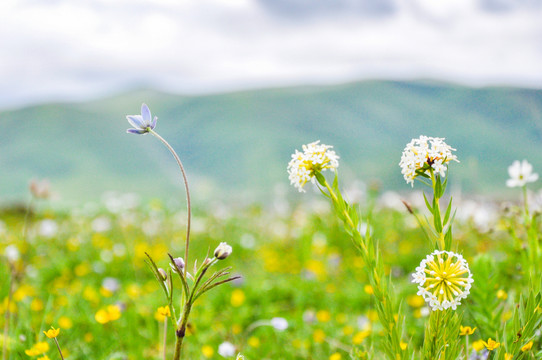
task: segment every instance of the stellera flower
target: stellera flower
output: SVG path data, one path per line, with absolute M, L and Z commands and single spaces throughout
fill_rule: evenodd
M 130 115 L 126 116 L 128 121 L 134 128 L 127 129 L 127 133 L 140 134 L 145 134 L 155 129 L 157 121 L 157 117 L 152 118 L 150 110 L 144 102 L 141 107 L 141 115 Z
M 407 184 L 413 184 L 415 178 L 420 175 L 427 175 L 431 170 L 441 176 L 445 176 L 447 165 L 450 161 L 454 161 L 459 162 L 456 155 L 451 152 L 457 150 L 452 148 L 444 142 L 445 138 L 437 138 L 424 136 L 420 136 L 418 139 L 414 139 L 406 145 L 399 164 L 402 173 Z
M 338 161 L 339 156 L 332 150 L 333 146 L 321 144 L 319 140 L 307 145 L 302 145 L 303 153 L 296 150 L 294 154 L 292 154 L 292 158 L 288 165 L 289 180 L 300 192 L 304 192 L 303 186 L 309 181 L 314 182 L 316 173 L 328 170 L 335 171 L 339 165 Z
M 461 304 L 461 300 L 468 296 L 473 280 L 468 264 L 463 256 L 449 251 L 440 251 L 436 250 L 425 258 L 416 269 L 416 273 L 414 273 L 412 282 L 418 284 L 418 295 L 421 295 L 433 310 L 444 310 L 450 308 L 456 310 L 457 306 Z

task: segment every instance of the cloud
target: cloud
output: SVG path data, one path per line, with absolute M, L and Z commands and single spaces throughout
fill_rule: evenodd
M 0 4 L 0 39 L 3 49 L 0 61 L 0 77 L 4 85 L 0 90 L 0 106 L 11 106 L 38 101 L 84 99 L 123 90 L 133 86 L 147 86 L 175 92 L 211 92 L 243 88 L 316 83 L 330 83 L 369 78 L 432 78 L 462 82 L 473 85 L 504 84 L 538 87 L 542 84 L 542 4 L 534 0 L 440 0 L 381 1 L 371 0 L 311 1 L 312 7 L 304 0 L 111 0 L 54 1 L 4 0 Z

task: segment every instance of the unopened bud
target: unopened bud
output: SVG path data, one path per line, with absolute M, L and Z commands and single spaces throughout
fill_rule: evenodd
M 170 264 L 170 265 L 173 270 L 173 271 L 177 272 L 177 268 L 183 270 L 185 266 L 184 259 L 180 257 L 178 257 L 173 259 L 174 263 L 175 264 Z
M 158 272 L 160 276 L 162 281 L 166 281 L 167 279 L 167 274 L 165 270 L 161 268 L 158 268 Z
M 232 247 L 226 243 L 225 242 L 221 242 L 217 248 L 215 250 L 214 254 L 215 258 L 219 259 L 220 260 L 226 259 L 232 252 Z

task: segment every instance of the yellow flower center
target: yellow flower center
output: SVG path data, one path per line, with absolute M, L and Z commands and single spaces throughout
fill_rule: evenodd
M 425 289 L 433 294 L 441 304 L 444 301 L 451 301 L 459 294 L 463 292 L 463 288 L 466 284 L 464 275 L 468 273 L 468 270 L 462 268 L 460 261 L 453 262 L 452 257 L 448 256 L 444 261 L 443 256 L 444 254 L 436 254 L 436 260 L 427 262 L 425 270 L 426 276 Z

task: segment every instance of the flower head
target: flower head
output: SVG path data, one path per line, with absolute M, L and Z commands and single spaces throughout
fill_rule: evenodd
M 490 338 L 489 338 L 487 342 L 484 341 L 483 343 L 486 348 L 490 351 L 494 350 L 500 346 L 500 343 Z
M 335 171 L 339 165 L 338 161 L 339 157 L 336 155 L 335 151 L 331 150 L 333 146 L 319 144 L 319 140 L 307 145 L 302 146 L 303 152 L 296 151 L 292 156 L 292 160 L 288 164 L 289 181 L 301 192 L 304 192 L 303 186 L 309 181 L 314 183 L 315 173 L 324 171 L 328 169 Z
M 476 327 L 472 328 L 469 326 L 460 326 L 460 334 L 461 336 L 472 335 L 475 331 L 477 329 Z
M 55 338 L 59 335 L 60 329 L 55 329 L 55 328 L 51 326 L 51 329 L 44 331 L 44 333 L 49 339 Z
M 529 341 L 528 343 L 523 346 L 522 347 L 521 349 L 523 353 L 524 352 L 531 350 L 533 345 L 533 341 Z
M 525 160 L 521 162 L 517 160 L 508 168 L 508 172 L 510 177 L 506 182 L 507 187 L 522 187 L 530 182 L 535 182 L 538 178 L 538 173 L 533 173 L 533 169 L 532 165 Z
M 227 258 L 232 252 L 232 247 L 226 243 L 225 242 L 221 242 L 217 248 L 215 250 L 214 255 L 217 259 L 222 260 Z
M 157 117 L 152 118 L 150 110 L 147 105 L 143 103 L 141 107 L 141 115 L 130 115 L 126 116 L 128 121 L 134 128 L 127 129 L 127 133 L 140 134 L 145 134 L 154 129 L 157 121 Z
M 413 274 L 413 282 L 418 284 L 418 295 L 421 295 L 433 310 L 444 310 L 450 308 L 454 310 L 461 304 L 461 299 L 466 298 L 473 282 L 472 276 L 467 262 L 461 255 L 448 251 L 440 251 L 436 250 L 425 258 L 416 269 L 416 273 Z
M 231 357 L 235 356 L 236 349 L 234 345 L 230 342 L 226 341 L 219 345 L 218 351 L 218 355 L 219 354 L 224 357 Z
M 456 155 L 451 152 L 456 150 L 444 142 L 444 138 L 437 138 L 424 136 L 420 136 L 418 139 L 414 139 L 406 145 L 399 164 L 402 173 L 407 183 L 413 184 L 415 178 L 421 174 L 426 174 L 431 169 L 436 173 L 440 174 L 440 176 L 445 176 L 447 165 L 452 160 L 458 162 Z
M 276 330 L 283 331 L 287 329 L 288 327 L 288 321 L 285 319 L 281 317 L 275 317 L 270 320 L 271 327 L 272 325 Z

